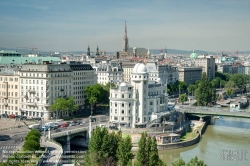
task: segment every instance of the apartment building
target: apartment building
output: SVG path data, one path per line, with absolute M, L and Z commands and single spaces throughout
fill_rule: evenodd
M 130 62 L 124 61 L 123 63 L 122 61 L 123 76 L 124 83 L 125 82 L 130 82 L 131 80 L 131 75 L 134 67 L 136 63 L 137 62 L 132 62 L 134 61 Z
M 205 72 L 208 78 L 211 80 L 215 78 L 215 58 L 213 56 L 209 55 L 199 55 L 195 61 L 196 66 L 201 66 L 202 68 L 202 72 Z
M 49 107 L 54 104 L 57 98 L 64 98 L 72 96 L 72 92 L 73 74 L 71 69 L 69 65 L 65 64 L 38 64 L 40 65 L 32 64 L 26 64 L 21 67 L 20 73 L 20 107 L 22 114 L 23 114 L 29 117 L 45 117 L 46 120 L 52 117 L 56 117 L 67 116 L 67 112 L 63 112 L 59 110 L 60 111 L 51 112 Z
M 183 81 L 187 83 L 187 87 L 188 86 L 191 84 L 195 84 L 196 80 L 201 80 L 202 74 L 202 67 L 179 67 L 178 69 L 179 77 L 179 81 Z
M 78 105 L 80 110 L 84 109 L 85 100 L 84 95 L 84 89 L 86 86 L 90 86 L 97 83 L 97 80 L 96 75 L 94 70 L 90 64 L 70 64 L 70 67 L 73 73 L 73 85 L 72 83 L 73 88 L 73 90 L 72 88 L 75 104 L 77 104 Z
M 97 64 L 94 66 L 92 66 L 95 71 L 95 72 L 97 76 L 97 83 L 105 85 L 106 84 L 109 82 L 123 82 L 123 71 L 121 65 L 117 63 L 112 63 L 104 61 L 101 61 L 103 62 Z
M 12 114 L 16 115 L 20 114 L 19 105 L 20 92 L 19 89 L 19 80 L 20 82 L 19 75 L 19 70 L 21 69 L 11 66 L 5 66 L 5 68 L 1 68 L 0 73 L 0 106 L 0 113 L 5 114 Z

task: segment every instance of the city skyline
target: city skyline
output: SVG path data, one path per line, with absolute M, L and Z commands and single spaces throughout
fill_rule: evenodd
M 139 1 L 87 1 L 66 1 L 34 1 L 30 2 L 26 1 L 6 1 L 1 3 L 0 10 L 0 19 L 1 23 L 0 32 L 0 47 L 12 48 L 25 47 L 36 47 L 40 50 L 49 51 L 86 51 L 89 43 L 91 50 L 95 51 L 97 44 L 102 51 L 122 51 L 122 41 L 124 34 L 124 22 L 127 21 L 127 34 L 130 47 L 159 48 L 166 48 L 185 50 L 224 51 L 250 51 L 248 46 L 250 33 L 249 31 L 250 25 L 247 20 L 250 13 L 248 9 L 250 2 L 246 0 L 234 1 L 233 0 L 211 1 L 202 2 L 193 0 L 191 1 L 178 1 L 178 3 L 171 1 Z

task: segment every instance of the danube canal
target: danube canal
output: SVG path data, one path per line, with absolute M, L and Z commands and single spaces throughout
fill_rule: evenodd
M 218 166 L 222 165 L 229 166 L 250 166 L 250 119 L 232 118 L 223 118 L 222 120 L 216 119 L 213 125 L 208 125 L 206 131 L 202 136 L 202 140 L 197 144 L 188 147 L 176 149 L 169 150 L 159 151 L 160 158 L 166 162 L 168 166 L 171 166 L 171 163 L 181 157 L 187 162 L 192 158 L 196 156 L 200 159 L 204 161 L 208 166 Z

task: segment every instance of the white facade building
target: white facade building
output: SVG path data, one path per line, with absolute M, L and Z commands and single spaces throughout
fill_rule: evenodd
M 123 71 L 121 66 L 119 65 L 121 64 L 113 63 L 106 63 L 105 61 L 101 61 L 103 62 L 95 65 L 97 66 L 93 66 L 94 71 L 95 70 L 97 77 L 97 83 L 101 84 L 105 84 L 104 85 L 111 81 L 116 82 L 123 82 Z
M 147 69 L 145 65 L 141 63 L 137 63 L 134 67 L 131 76 L 131 83 L 122 83 L 116 88 L 110 90 L 110 122 L 118 127 L 130 127 L 134 128 L 141 127 L 146 127 L 151 121 L 155 120 L 159 120 L 164 114 L 168 113 L 168 96 L 165 91 L 166 89 L 166 85 L 158 84 L 150 84 L 149 79 L 149 75 Z

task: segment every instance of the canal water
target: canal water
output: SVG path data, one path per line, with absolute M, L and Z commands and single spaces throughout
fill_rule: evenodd
M 250 166 L 250 119 L 236 118 L 223 118 L 222 120 L 216 119 L 213 125 L 208 125 L 208 126 L 201 140 L 198 144 L 184 148 L 176 149 L 171 150 L 159 151 L 160 158 L 169 166 L 171 166 L 171 163 L 178 159 L 181 156 L 186 163 L 196 156 L 200 159 L 204 161 L 208 166 L 222 166 L 220 165 L 229 166 Z

